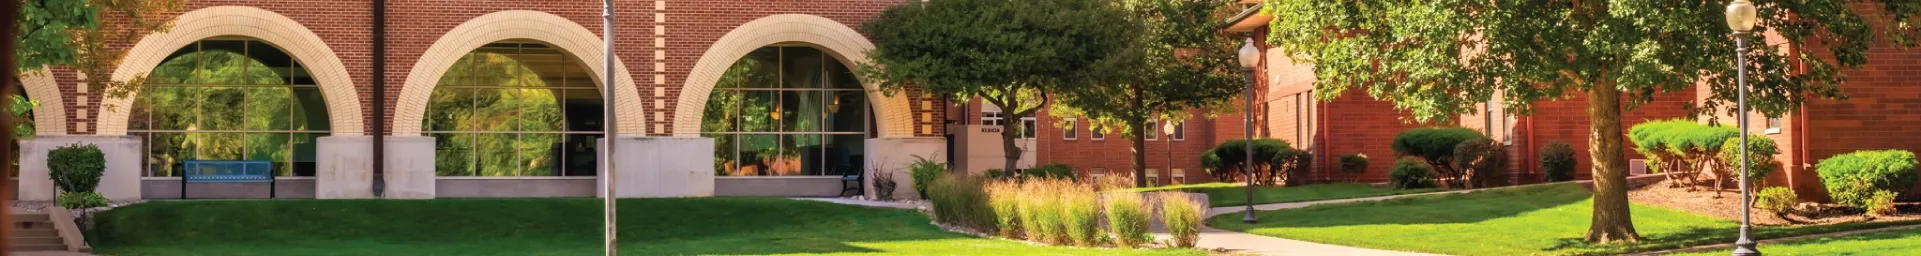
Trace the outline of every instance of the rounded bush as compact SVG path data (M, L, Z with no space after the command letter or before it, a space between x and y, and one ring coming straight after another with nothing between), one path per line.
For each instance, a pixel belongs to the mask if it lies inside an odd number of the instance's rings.
M1790 210L1799 202L1796 193L1791 189L1785 187L1775 186L1760 190L1754 202L1755 207L1775 213L1785 213Z
M1341 164L1339 170L1342 172L1357 175L1366 171L1368 164L1368 157L1364 154L1356 153L1354 154L1343 155L1341 158Z
M1576 153L1572 147L1568 144L1563 142L1551 142L1541 148L1538 158L1540 167L1544 172L1546 181L1551 182L1574 180L1573 176L1577 163Z
M1750 136L1748 144L1750 171L1747 175L1749 180L1754 181L1762 180L1779 167L1774 160L1774 156L1778 153L1778 148L1772 140L1764 136ZM1741 168L1740 163L1741 147L1738 139L1725 141L1718 151L1720 169L1729 170L1725 173L1735 174Z
M1473 187L1491 187L1505 185L1506 177L1505 172L1506 156L1499 142L1485 138L1477 138L1459 144L1454 151L1453 162L1457 169L1470 173L1468 180Z
M1392 148L1395 152L1409 156L1421 157L1431 162L1438 159L1447 159L1453 156L1455 148L1463 142L1484 137L1480 132L1464 128L1417 128L1404 131L1397 135L1392 144Z
M1839 155L1822 160L1815 166L1822 183L1836 202L1861 207L1866 206L1874 190L1904 191L1912 187L1917 179L1916 169L1917 163L1914 153L1903 150L1879 150L1875 151L1860 151Z
M1395 189L1431 188L1436 187L1434 176L1426 164L1420 161L1411 159L1403 159L1396 162L1390 173L1390 186Z
M56 204L63 208L70 209L83 209L99 207L103 207L108 205L108 200L102 195L96 192L90 191L84 191L82 192L71 192L61 193L56 199Z
M105 163L104 154L93 144L74 144L66 146L57 147L48 153L47 167L50 171L50 176L59 190L70 192L93 192L98 185L104 173Z

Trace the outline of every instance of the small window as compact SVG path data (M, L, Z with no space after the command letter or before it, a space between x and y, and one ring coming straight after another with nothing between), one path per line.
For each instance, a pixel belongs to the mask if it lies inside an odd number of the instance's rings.
M983 111L981 118L981 124L989 126L1001 126L1003 118L1001 112L997 111Z
M1172 183L1185 184L1187 183L1185 171L1182 169L1176 168L1171 170L1171 176L1173 180Z
M1107 131L1104 127L1090 126L1090 136L1091 140L1095 140L1097 141L1104 140L1106 136Z
M1022 131L1021 132L1021 138L1031 139L1036 138L1037 124L1037 119L1032 115L1021 117L1020 122Z
M1178 122L1174 124L1173 128L1170 132L1170 136L1169 136L1172 140L1179 141L1184 141L1184 122Z
M1150 187L1159 185L1159 172L1157 169L1149 168L1146 171L1146 182Z
M1066 118L1063 124L1063 140L1076 140L1078 136L1077 135L1077 119L1073 118Z
M1148 120L1141 129L1146 130L1145 135L1145 140L1151 141L1156 140L1159 138L1161 132L1160 129L1161 128L1156 120Z
M1779 134L1782 127L1783 126L1781 118L1768 118L1765 122L1765 126L1766 128L1764 132L1767 134Z

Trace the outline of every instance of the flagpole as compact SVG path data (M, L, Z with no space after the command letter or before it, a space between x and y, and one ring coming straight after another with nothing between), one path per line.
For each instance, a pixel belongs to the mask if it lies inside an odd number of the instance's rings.
M613 0L604 0L603 9L603 72L601 81L603 85L602 91L604 112L603 119L603 149L599 161L603 162L601 171L603 192L605 235L604 245L605 255L612 256L617 254L616 245L616 207L614 155L617 124L615 117L615 80L613 68L616 67L613 49L614 45L614 21Z

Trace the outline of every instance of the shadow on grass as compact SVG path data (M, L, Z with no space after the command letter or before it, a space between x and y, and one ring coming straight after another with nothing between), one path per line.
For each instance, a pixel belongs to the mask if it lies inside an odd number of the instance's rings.
M117 209L97 215L98 228L88 236L100 251L128 255L163 254L170 251L185 251L205 255L233 254L320 255L350 254L433 255L513 255L536 254L579 255L600 252L603 228L601 201L593 199L443 199L435 200L247 200L151 202ZM684 198L680 199L623 199L619 207L619 240L623 253L654 254L747 254L879 252L854 243L959 239L971 237L941 231L928 224L926 216L907 210L879 209L776 198Z
M1258 216L1263 219L1289 220L1260 225L1264 228L1310 228L1358 225L1391 225L1473 223L1499 218L1510 217L1529 212L1580 202L1589 198L1591 194L1573 185L1552 185L1481 191L1457 194L1423 195L1375 201L1316 205L1297 209L1259 212ZM1234 221L1225 225L1231 227L1240 222ZM1229 214L1236 219L1239 215Z

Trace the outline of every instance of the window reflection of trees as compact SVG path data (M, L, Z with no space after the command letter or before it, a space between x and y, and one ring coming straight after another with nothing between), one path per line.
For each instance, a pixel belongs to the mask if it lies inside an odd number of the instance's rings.
M131 110L109 110L114 111L131 111L129 133L140 137L148 154L144 160L145 176L177 176L182 162L192 160L252 160L272 162L276 176L313 176L315 140L330 130L324 103L312 79L291 56L263 42L245 39L211 39L193 43L173 53L150 73L144 91L138 95Z
M575 59L543 44L531 43L494 43L465 55L442 77L429 101L425 126L429 135L436 138L436 173L441 176L538 176L593 175L594 139L599 138L601 98L589 73L584 71Z
M871 129L865 93L849 69L830 56L814 48L801 46L769 46L752 52L732 66L718 81L703 112L702 135L715 140L715 174L725 176L836 175L859 171L863 144Z

